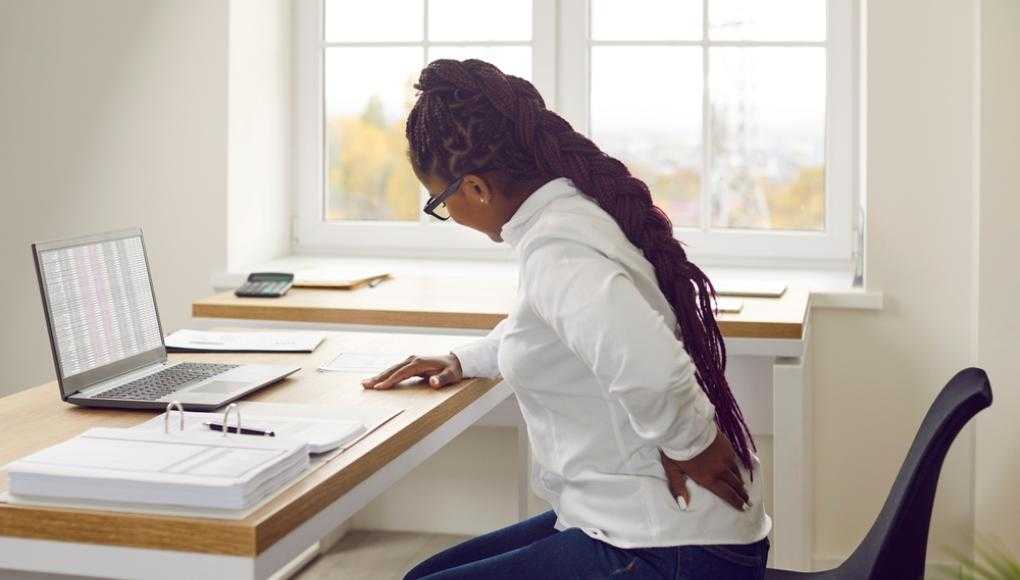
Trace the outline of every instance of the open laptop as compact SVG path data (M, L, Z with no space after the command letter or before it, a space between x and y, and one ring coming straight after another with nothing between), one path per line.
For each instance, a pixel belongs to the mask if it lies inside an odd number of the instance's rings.
M300 367L250 364L239 365L184 362L169 362L153 291L141 229L132 229L61 241L32 244L33 252L59 386L64 401L83 406L162 409L171 401L178 401L189 410L212 410L259 388L277 381L297 371Z

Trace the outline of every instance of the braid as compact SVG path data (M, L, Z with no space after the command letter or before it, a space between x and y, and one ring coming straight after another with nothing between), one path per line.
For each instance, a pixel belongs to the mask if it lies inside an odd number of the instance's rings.
M592 141L572 129L568 122L545 107L545 103L533 85L522 78L504 74L492 64L477 60L436 60L424 69L416 86L421 94L410 115L406 127L412 165L423 172L436 174L448 180L483 167L504 169L511 179L567 177L615 220L630 242L640 249L654 267L659 287L676 315L679 337L694 363L696 380L716 409L716 423L732 444L743 465L750 470L754 440L725 378L726 348L711 305L716 292L705 272L688 260L682 244L674 238L672 224L664 212L654 204L647 184L631 174L623 163L600 150Z

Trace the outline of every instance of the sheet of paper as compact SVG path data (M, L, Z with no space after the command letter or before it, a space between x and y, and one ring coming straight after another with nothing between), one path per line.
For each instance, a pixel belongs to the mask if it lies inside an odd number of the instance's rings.
M329 372L362 372L377 373L407 358L406 354L390 353L340 352L336 357L320 366L318 370Z
M346 449L403 411L403 408L375 404L343 405L317 405L253 402L243 401L238 403L243 427L269 426L279 437L291 436L307 441L315 453L321 453L325 439L337 436L333 430L341 423L350 424L354 433L349 437L342 438L341 449ZM223 413L208 413L187 411L185 415L185 431L209 430L203 423L210 421L222 422ZM159 415L139 425L134 429L164 430L164 415ZM170 429L175 430L179 429L179 414L173 411L170 422ZM321 427L329 427L331 432L316 432ZM235 425L233 417L229 424ZM354 429L362 425L365 429Z
M295 275L294 286L328 287L333 286L342 287L355 284L361 281L388 276L388 272L384 270L356 267L326 267L296 271Z
M716 291L719 296L775 297L781 297L787 288L786 282L777 282L752 279L726 279L722 278L717 280L713 280L713 285Z
M723 297L718 297L716 300L716 305L719 311L719 312L730 313L738 313L742 310L743 304L743 300Z
M297 439L308 443L310 452L316 454L330 451L338 446L345 447L358 438L366 430L366 424L362 420L346 419L304 418L243 413L242 428L271 431L278 437ZM185 412L184 430L201 432L210 431L209 423L222 425L224 413ZM135 428L155 430L163 430L163 416L161 415ZM170 429L179 430L179 423L173 422ZM180 417L174 412L171 420L178 421ZM229 420L229 427L233 428L236 424L234 420ZM236 437L229 433L226 437Z
M166 347L171 350L196 351L253 352L312 352L325 338L325 334L320 332L288 331L219 332L182 329L173 333L166 338Z

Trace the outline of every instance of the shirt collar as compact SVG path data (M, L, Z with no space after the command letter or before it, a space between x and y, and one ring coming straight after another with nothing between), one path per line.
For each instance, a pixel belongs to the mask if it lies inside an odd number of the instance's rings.
M535 222L537 217L545 207L557 199L577 194L578 190L570 179L565 177L560 177L551 180L534 191L518 208L511 218L501 228L501 238L510 245L515 248L525 234Z

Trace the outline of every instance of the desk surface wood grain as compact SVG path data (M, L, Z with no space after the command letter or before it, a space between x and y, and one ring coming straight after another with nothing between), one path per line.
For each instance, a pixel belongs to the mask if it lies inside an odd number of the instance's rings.
M337 406L365 404L405 408L402 413L306 477L243 521L117 513L108 511L34 507L0 504L0 535L26 538L254 557L381 468L491 389L496 382L476 378L438 391L411 381L389 391L365 391L360 385L361 374L316 372L317 366L344 350L424 354L441 353L471 337L380 333L329 332L328 339L311 354L202 354L192 353L171 355L171 359L207 362L256 362L300 365L303 369L289 378L248 396L245 400ZM150 419L156 412L81 408L61 402L56 384L49 383L0 399L0 422L6 435L0 439L0 465L64 440L95 426L129 427ZM0 488L6 488L5 476Z
M282 298L238 298L228 291L193 302L192 316L210 318L346 324L474 329L491 329L511 311L516 295L516 280L508 276L481 278L411 274L399 274L375 287L348 291L342 290L295 288ZM739 313L723 313L717 317L723 334L727 337L789 339L802 339L810 294L804 289L790 288L779 298L739 297L744 307Z

